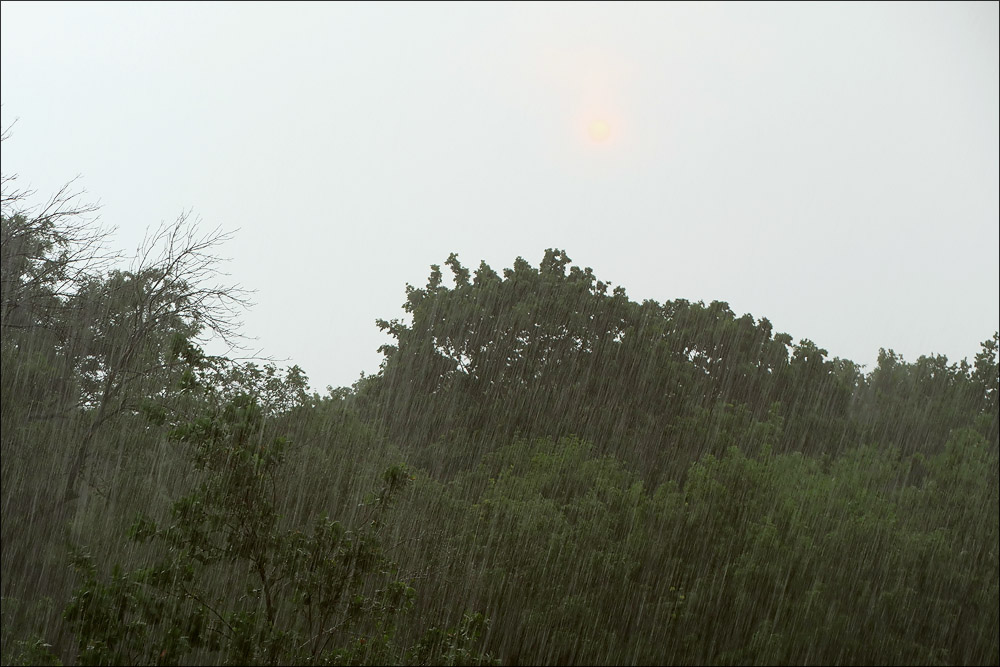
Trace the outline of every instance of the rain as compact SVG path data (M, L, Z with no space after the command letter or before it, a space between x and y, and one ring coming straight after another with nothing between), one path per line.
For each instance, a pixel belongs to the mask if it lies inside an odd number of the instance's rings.
M5 68L0 266L0 596L0 663L7 665L719 665L1000 665L1000 324L997 320L996 180L970 181L966 190L913 194L937 202L963 197L961 229L982 232L963 256L930 263L918 229L885 266L920 267L959 303L979 302L969 319L944 317L955 304L923 300L927 330L880 343L855 361L841 353L887 288L880 282L866 298L840 266L838 239L815 251L815 265L843 280L820 283L793 254L821 242L776 246L767 229L789 237L777 214L772 228L679 230L672 240L692 244L656 262L632 219L594 242L590 217L573 226L553 224L543 190L525 190L526 203L508 238L459 235L449 220L409 219L424 232L419 242L385 226L380 256L368 231L343 234L345 269L333 259L300 269L330 246L306 239L296 259L281 256L283 244L310 232L307 224L243 200L229 215L176 201L150 181L143 223L123 222L138 204L111 183L95 194L88 176L30 174L42 164L26 155L43 119L28 115ZM489 16L521 35L602 35L601 15L636 27L608 4L565 3L511 17L511 6L374 5L337 8L267 5L274 12L332 12L374 39L376 13L401 23L426 11L448 20L448 38L465 44L458 27L483 32ZM587 102L573 122L578 154L651 165L666 143L628 153L641 115ZM817 8L756 6L760 17L731 5L681 6L671 16L693 29L680 40L691 49L737 26L772 36ZM998 43L995 5L929 5L978 43ZM602 165L585 174L545 176L555 192L577 177L592 188L630 187ZM784 267L789 296L757 296L744 286ZM883 320L912 316L923 282L884 306ZM180 5L179 16L243 16L250 6ZM537 65L569 82L580 74L557 49ZM762 261L757 274L724 268L739 245ZM479 163L466 174L451 164L456 190L481 187ZM858 258L871 262L892 231L875 230ZM678 276L696 266L719 275L694 289ZM106 54L141 52L139 39L91 47ZM469 116L453 111L462 122L440 144L457 151ZM219 177L219 196L245 199L250 193ZM513 47L469 68L521 60ZM107 5L85 5L82 11L125 21ZM4 3L4 42L20 15ZM373 315L338 292L358 293L379 311ZM581 7L561 32L549 19ZM495 223L488 200L468 212ZM349 41L335 48L371 55L371 47ZM809 313L826 299L832 314L815 320ZM134 6L137 16L154 16L164 8ZM768 56L740 42L753 63ZM989 134L989 170L1000 160ZM620 210L638 216L651 199ZM534 176L557 166L523 165ZM895 329L875 322L866 337ZM938 352L972 340L958 355ZM918 20L903 7L890 17ZM604 63L586 48L579 59ZM232 65L220 54L209 69ZM188 47L207 29L198 23Z

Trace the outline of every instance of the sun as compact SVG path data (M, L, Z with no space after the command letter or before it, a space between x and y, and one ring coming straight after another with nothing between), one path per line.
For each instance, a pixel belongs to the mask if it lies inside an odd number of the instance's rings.
M608 122L602 119L598 119L590 122L588 126L588 132L591 139L596 142L602 142L608 139L611 133L611 128Z

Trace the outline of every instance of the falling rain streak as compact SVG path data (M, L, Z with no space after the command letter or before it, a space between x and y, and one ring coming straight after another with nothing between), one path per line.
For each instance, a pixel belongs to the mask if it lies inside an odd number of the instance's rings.
M725 302L634 301L559 250L546 250L537 268L521 257L500 274L483 261L473 273L453 253L420 288L406 286L404 319L377 322L391 337L381 370L349 387L311 394L303 369L209 355L201 345L212 335L239 345L246 294L221 280L219 254L226 235L202 232L185 216L153 233L129 264L108 249L108 234L87 220L92 210L66 189L43 211L27 209L13 179L5 179L2 237L2 526L3 664L996 664L998 660L998 335L987 339L972 363L928 355L909 363L889 349L870 373L806 340L773 331L768 319L736 315Z
M0 276L0 665L1000 665L1000 335L998 331L998 3L105 3L2 3L2 53L4 120ZM100 210L76 183L52 187L79 170L106 204ZM194 207L206 220L187 213L142 235L147 220Z

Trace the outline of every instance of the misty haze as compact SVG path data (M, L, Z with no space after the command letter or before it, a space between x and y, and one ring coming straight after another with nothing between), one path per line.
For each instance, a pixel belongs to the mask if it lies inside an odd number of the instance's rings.
M0 337L0 663L7 665L325 665L1000 664L1000 14L997 3L31 3L0 3L2 118Z

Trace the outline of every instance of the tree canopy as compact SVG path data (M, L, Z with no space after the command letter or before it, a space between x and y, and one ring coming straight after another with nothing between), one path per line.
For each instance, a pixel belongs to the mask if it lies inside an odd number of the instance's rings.
M1000 496L998 492L998 333L985 340L971 363L930 354L910 363L888 348L871 371L830 354L817 343L774 331L768 319L736 314L725 302L635 301L557 249L546 250L536 268L520 257L500 273L483 263L473 272L451 254L421 288L406 286L403 318L377 321L390 338L379 373L322 395L311 391L304 369L210 355L203 348L207 335L236 340L247 294L220 280L218 248L229 237L217 231L202 235L187 215L153 233L129 266L105 249L109 237L64 190L49 207L32 211L5 177L0 242L2 514L2 663L7 664L997 664L1000 660Z

